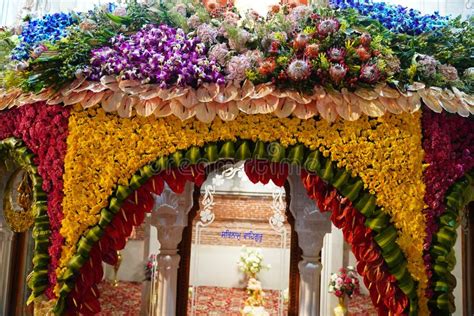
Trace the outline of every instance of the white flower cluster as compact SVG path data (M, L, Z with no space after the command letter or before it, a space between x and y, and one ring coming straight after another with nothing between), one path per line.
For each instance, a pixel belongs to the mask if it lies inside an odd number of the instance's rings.
M269 316L270 314L266 311L264 307L262 306L254 307L256 306L245 306L243 310L242 311L242 315L249 316Z
M258 273L263 269L270 269L271 265L263 265L263 255L261 249L252 249L243 247L238 265L239 269L246 274L255 277L257 273Z

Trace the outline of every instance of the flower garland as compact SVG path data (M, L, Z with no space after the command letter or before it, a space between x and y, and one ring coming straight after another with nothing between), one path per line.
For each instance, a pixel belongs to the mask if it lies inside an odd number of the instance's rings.
M317 175L302 172L301 176L306 189L309 195L318 205L319 209L323 212L331 212L331 220L335 226L342 229L346 240L348 240L352 247L352 251L358 260L357 269L360 275L364 276L364 283L369 290L373 303L378 309L380 315L399 315L403 313L408 305L408 297L397 287L395 278L391 276L385 263L382 259L382 256L371 229L357 223L364 223L364 216L354 208L351 201L342 197L335 189L325 185ZM410 304L410 314L416 313L417 305Z
M474 122L471 120L444 113L437 114L430 111L424 111L422 119L423 133L424 137L423 144L423 148L425 152L425 161L428 165L424 173L424 180L426 187L425 202L428 206L424 211L427 221L427 237L425 243L426 250L431 243L432 235L438 230L434 220L443 214L445 207L444 200L446 193L450 186L460 178L468 171L474 168L474 136L472 132L474 128Z
M424 259L428 275L431 279L433 275L433 259L428 250L433 246L433 235L439 231L439 226L437 220L446 211L446 205L444 201L447 192L450 187L468 171L474 168L474 136L472 132L474 125L473 121L444 113L436 114L430 111L424 111L422 121L424 138L423 145L426 154L425 161L429 164L424 173L424 181L426 185L425 203L428 205L424 212L426 219L426 226L427 232L424 247L425 250ZM431 285L426 294L430 299L433 295L433 291Z
M454 249L457 237L456 231L460 224L463 211L468 211L464 208L471 202L474 201L474 169L450 187L445 200L447 206L445 212L436 221L439 227L439 229L431 246L429 252L431 260L432 268L429 272L432 276L433 284L430 289L430 309L432 314L451 314L455 312L456 308L454 301L453 291L457 283L455 276L451 273L454 269L456 264L456 255Z
M63 218L61 203L63 195L64 158L66 154L66 141L68 133L69 108L60 106L46 106L41 103L38 103L0 113L0 140L12 136L24 141L27 146L35 155L33 163L38 166L38 173L43 180L42 188L47 195L47 208L51 229L50 245L48 250L50 257L49 274L49 282L52 287L56 284L56 271L64 238L59 232ZM48 297L54 297L52 288L48 288L47 293Z
M424 187L421 177L422 163L421 132L418 114L390 115L376 119L363 118L354 122L338 121L332 124L322 121L287 118L282 119L267 115L241 115L231 122L216 120L210 125L194 120L182 121L171 117L164 119L137 117L130 119L121 119L100 109L90 109L86 111L73 111L69 123L68 151L65 161L65 180L63 207L65 216L61 232L65 239L58 275L62 275L68 262L76 250L75 246L83 231L98 222L100 210L108 204L108 199L117 184L126 186L134 171L160 156L166 156L178 150L216 141L234 140L238 137L255 141L259 139L264 142L279 141L284 147L301 143L312 149L318 149L325 155L338 162L338 167L345 167L361 177L369 191L377 196L377 203L391 216L400 234L398 242L407 257L409 270L424 290L427 280L424 269L422 255L425 226L422 212L423 206Z
M324 138L320 150L326 155L330 155L331 159L338 162L337 167L345 167L361 177L369 191L377 196L377 204L382 207L382 210L390 215L395 226L400 232L398 242L408 259L408 269L418 282L420 289L425 289L427 285L427 277L424 271L422 255L425 232L424 217L422 211L424 207L423 199L425 186L422 180L422 170L423 152L421 146L421 132L420 115L410 116L408 113L405 117L399 116L382 117L376 121L366 121L370 124L358 132L354 130L339 131L330 135L324 135L319 128L317 135ZM423 296L419 295L421 307L426 306ZM368 128L376 128L369 132ZM404 129L398 128L404 124ZM408 158L406 152L410 153ZM376 164L371 166L370 162ZM420 290L420 294L425 290Z
M362 15L378 21L388 29L394 32L415 35L435 30L448 24L449 17L441 16L438 11L428 15L423 15L420 11L401 6L402 5L393 5L382 2L376 2L369 0L331 0L331 5L341 9L352 8L356 10Z

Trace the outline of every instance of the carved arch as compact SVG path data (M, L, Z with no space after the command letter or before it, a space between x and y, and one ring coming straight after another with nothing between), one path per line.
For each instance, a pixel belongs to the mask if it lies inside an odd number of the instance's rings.
M363 189L363 183L360 178L351 176L350 171L338 168L336 164L317 150L311 150L302 144L297 144L288 148L277 142L268 143L239 139L234 141L205 144L201 147L193 146L185 150L179 150L168 156L163 156L139 169L130 179L128 186L118 185L110 199L108 207L101 210L99 223L84 233L77 245L77 252L70 261L66 271L60 280L60 294L54 309L54 313L77 312L90 315L97 313L100 309L96 284L102 279L101 260L113 264L116 260L116 251L125 247L125 239L130 234L132 226L139 226L144 218L144 213L151 211L154 202L151 192L160 195L163 191L165 181L175 193L182 193L188 181L200 186L205 179L204 165L223 159L231 159L237 161L246 161L245 170L251 181L266 183L271 180L277 185L283 186L288 176L289 166L294 165L302 168L302 179L309 197L317 203L321 211L331 212L331 220L338 227L343 229L346 241L356 245L356 259L366 258L359 270L371 292L372 301L382 314L392 313L416 315L418 307L417 296L417 285L408 271L406 259L396 242L398 235L396 228L390 223L390 217L375 205L376 197Z
M33 160L35 156L21 140L12 137L0 141L0 161L12 160L15 164L28 173L32 183L32 190L33 200L31 206L34 213L33 234L34 243L33 270L29 276L27 281L28 287L33 291L28 301L28 303L42 294L48 285L48 272L49 258L48 249L50 242L50 228L49 217L47 211L47 196L42 187L43 180L39 174L37 166L34 165Z
M300 296L304 296L304 293L300 294L300 274L301 270L307 270L306 265L317 268L321 268L319 254L322 247L322 240L325 234L331 231L331 223L328 214L320 214L312 201L308 196L299 176L300 171L298 166L290 166L290 171L285 183L279 183L285 192L285 203L286 207L283 211L291 228L289 294L288 315L297 315L300 307ZM193 222L200 209L199 199L202 194L197 186L191 195L188 187L183 194L188 195L187 201L192 202L186 205L180 214L187 214L187 224L184 228L181 221L175 222L183 228L179 244L175 247L180 257L179 266L177 274L176 315L187 315L188 287L189 289ZM307 295L304 299L308 304L303 304L306 309L304 315L314 315L319 312L319 298L314 295ZM223 160L206 166L206 175L222 167L233 165L234 161ZM158 314L170 314L159 309ZM154 211L152 216L158 215ZM305 253L310 256L303 257Z

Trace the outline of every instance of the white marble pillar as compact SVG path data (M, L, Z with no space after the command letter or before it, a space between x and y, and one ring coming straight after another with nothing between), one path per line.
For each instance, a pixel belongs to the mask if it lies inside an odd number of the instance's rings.
M299 245L303 252L302 259L298 265L300 275L299 306L299 315L304 316L314 316L319 315L320 307L321 274L322 266L319 254L323 245L323 238L327 231L327 222L314 222L306 227L308 230L302 231L298 231L298 225L297 228Z
M156 311L156 315L176 315L176 304L177 282L177 274L179 266L180 258L179 254L166 254L160 253L158 260L158 287L157 291L158 295L158 302Z
M306 191L302 184L298 170L292 170L289 177L290 191L291 196L290 205L290 210L295 220L295 230L298 236L298 242L302 252L302 259L298 265L300 275L299 304L299 316L315 316L320 315L320 309L321 275L322 265L320 259L320 255L323 245L324 236L331 231L331 224L328 213L320 213L315 202L308 198Z
M180 256L178 253L178 246L182 239L182 233L188 222L188 214L193 205L193 195L194 185L188 182L184 193L179 195L172 192L169 188L165 188L164 192L159 196L155 197L155 205L151 216L150 223L152 226L156 227L157 237L160 247L158 255L158 282L155 290L157 301L153 302L155 307L149 314L158 316L165 315L176 315L177 278L180 260ZM148 251L152 252L155 250L151 249Z
M314 257L306 258L299 262L298 266L300 274L300 294L299 292L300 302L299 315L318 315L319 311L320 281L320 277L322 266L318 258Z
M9 283L10 279L11 263L11 256L12 246L13 234L8 227L2 226L2 223L0 221L0 315L7 315L8 313L7 309L8 309L10 293L9 289L10 289Z
M3 208L3 195L7 180L8 180L12 172L8 172L3 166L0 166L0 315L7 315L9 306L10 291L9 280L10 282L11 261L12 243L14 234L4 221Z
M342 230L332 225L332 231L324 237L324 244L322 254L322 261L324 266L322 270L321 277L322 288L326 289L321 292L321 297L320 301L321 305L320 310L320 315L330 315L333 313L333 309L337 306L338 302L337 298L326 290L329 283L331 273L339 271L337 270L344 266L344 242Z

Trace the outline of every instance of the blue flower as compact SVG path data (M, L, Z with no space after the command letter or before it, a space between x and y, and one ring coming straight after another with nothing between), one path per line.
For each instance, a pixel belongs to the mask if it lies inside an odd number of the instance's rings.
M434 14L425 15L416 10L397 5L390 5L383 2L373 2L369 0L330 0L331 6L342 9L351 8L355 9L362 15L378 21L387 28L393 32L409 34L410 35L417 35L425 32L429 32L447 25L450 17L441 16L438 11L433 13Z
M68 35L67 27L78 23L78 17L76 14L68 13L56 13L54 14L48 14L41 18L35 18L27 21L23 27L22 33L19 37L20 42L19 43L12 53L12 59L20 61L25 60L31 57L31 53L41 42L49 42L53 43L58 40Z

